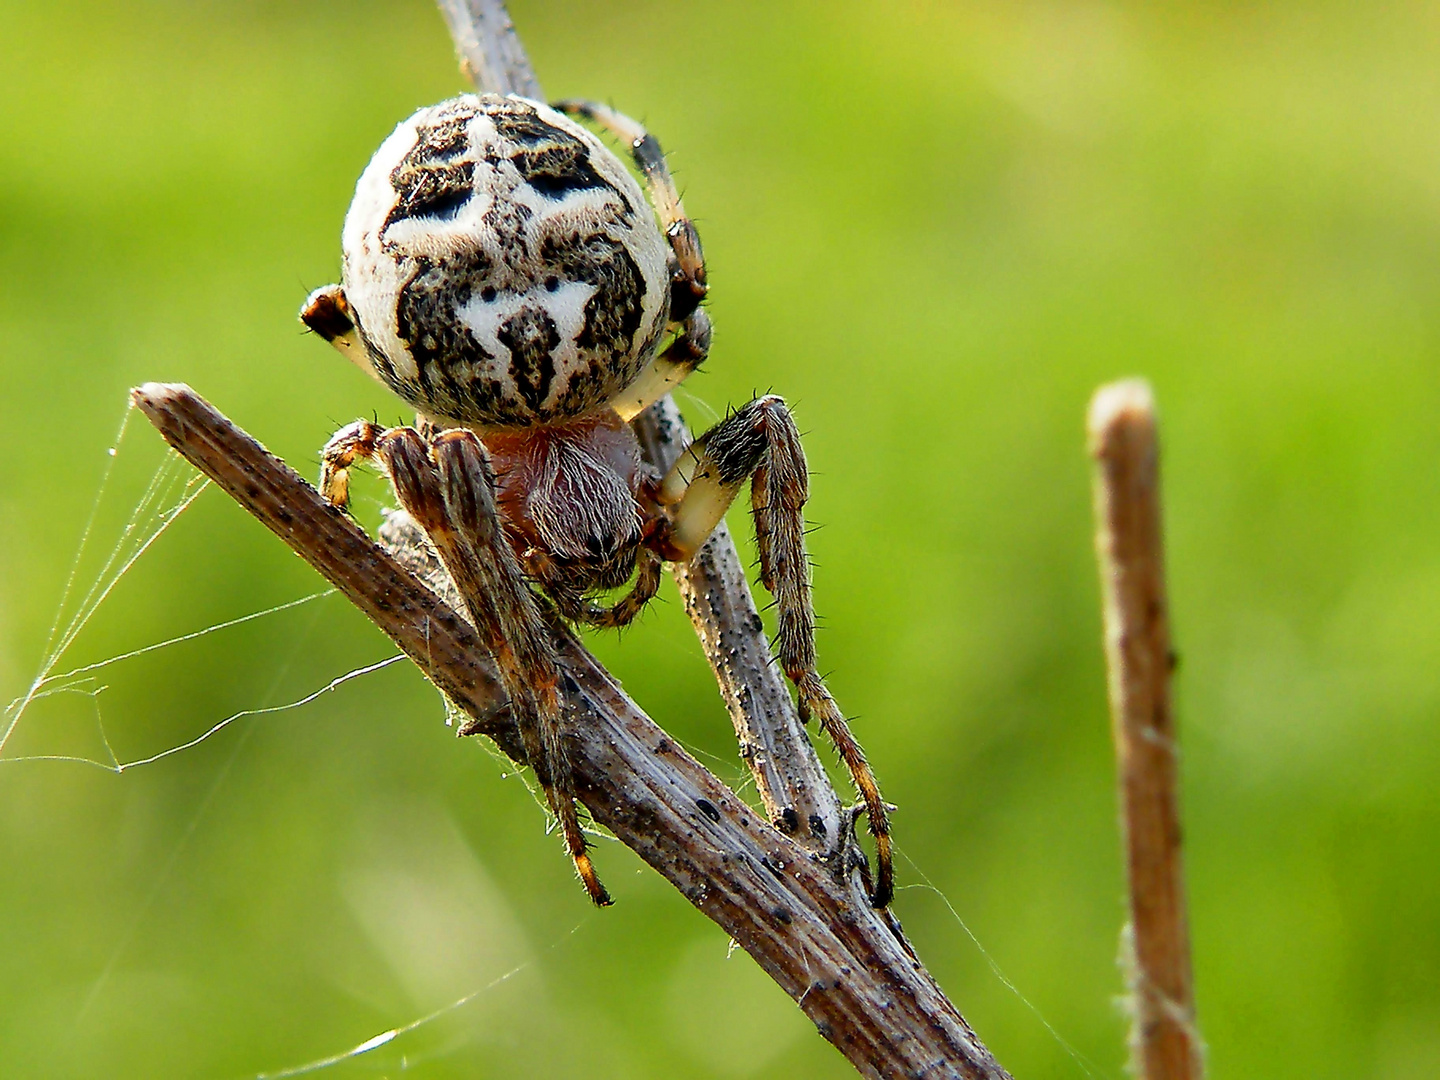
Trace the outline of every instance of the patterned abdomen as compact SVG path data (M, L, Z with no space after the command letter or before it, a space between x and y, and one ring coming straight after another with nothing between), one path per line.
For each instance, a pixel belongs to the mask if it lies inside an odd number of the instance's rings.
M634 380L650 359L667 321L669 298L668 249L636 183L617 159L596 137L549 107L522 99L467 95L422 110L400 125L379 149L360 179L343 232L345 292L376 375L423 414L476 426L521 426L578 416L602 405Z

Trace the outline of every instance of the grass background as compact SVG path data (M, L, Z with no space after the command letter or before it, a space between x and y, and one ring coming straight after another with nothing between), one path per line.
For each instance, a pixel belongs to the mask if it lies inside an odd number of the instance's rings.
M710 256L716 351L681 403L694 422L768 387L788 395L808 435L822 659L898 811L900 914L922 955L1000 1059L1019 1077L1085 1077L1037 1011L1103 1076L1121 1076L1124 1024L1115 1006L1121 895L1081 419L1094 385L1124 374L1151 378L1162 409L1197 996L1213 1076L1427 1078L1440 1074L1440 382L1440 138L1440 13L1425 3L569 3L516 0L513 11L549 94L598 96L646 119L668 148ZM619 904L593 914L523 783L476 745L447 739L440 700L407 665L394 665L296 709L240 720L197 747L119 776L78 764L0 760L0 1056L6 1076L243 1077L324 1057L481 989L472 1002L331 1073L335 1075L841 1077L850 1069L742 953L619 845L601 842L598 863ZM334 427L361 414L401 421L403 410L294 322L306 290L337 277L339 227L356 175L397 120L462 88L440 17L425 1L74 3L0 2L0 429L0 692L20 695L35 672L131 386L146 379L186 380L305 473ZM55 695L27 711L2 756L105 755L96 716L121 760L177 746L235 711L291 702L390 649L348 606L333 597L104 669L100 696ZM207 491L124 578L60 665L74 667L314 592L319 579L219 494ZM669 588L638 628L595 646L653 716L730 778L744 775L701 654ZM157 437L137 421L122 442L92 551L103 557L162 457ZM1035 1010L1002 983L922 873L941 890ZM373 523L385 491L372 482L359 503Z

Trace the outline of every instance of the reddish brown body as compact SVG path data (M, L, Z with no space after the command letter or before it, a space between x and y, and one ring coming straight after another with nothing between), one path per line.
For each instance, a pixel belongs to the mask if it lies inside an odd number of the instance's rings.
M545 584L561 586L578 594L621 586L631 576L646 519L638 498L645 475L635 434L613 411L607 409L564 423L487 433L485 441L496 477L496 500L510 539L523 564Z

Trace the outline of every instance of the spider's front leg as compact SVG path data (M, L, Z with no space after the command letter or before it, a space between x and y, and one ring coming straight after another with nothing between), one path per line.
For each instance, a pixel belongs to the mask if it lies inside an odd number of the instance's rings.
M838 751L864 803L876 844L877 872L871 900L876 908L887 907L893 896L893 869L887 810L866 756L817 670L808 558L805 551L803 507L808 497L808 474L798 431L782 398L770 394L749 403L698 438L684 452L659 487L658 502L671 508L672 526L661 553L673 561L689 561L716 527L747 477L751 478L752 502L763 584L776 598L778 627L776 649L780 663L796 688L802 720L815 716Z
M575 808L573 778L562 734L564 715L558 660L539 602L528 587L495 505L493 474L486 451L475 434L461 428L441 432L429 443L413 428L382 429L363 420L341 430L322 453L322 494L335 505L344 506L348 495L347 469L357 461L376 457L386 468L403 509L424 529L463 600L473 625L495 661L528 757L561 828L565 846L591 899L600 907L612 903L587 854L588 844Z

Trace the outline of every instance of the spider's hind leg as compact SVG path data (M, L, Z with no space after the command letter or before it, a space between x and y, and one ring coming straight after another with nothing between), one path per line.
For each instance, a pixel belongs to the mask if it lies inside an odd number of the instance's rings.
M637 167L645 179L647 188L674 256L672 279L670 320L678 323L694 312L707 293L706 271L700 240L693 223L687 216L658 140L636 121L604 105L587 100L571 99L554 103L553 107L558 111L583 118L596 124L627 145Z
M712 332L710 320L702 309L695 309L681 324L680 331L664 351L653 359L637 378L608 403L624 421L629 422L684 381L704 361L710 348Z
M564 714L558 659L539 601L528 588L495 506L493 474L485 450L473 433L462 429L444 431L429 442L411 427L383 430L363 420L340 431L323 451L322 491L331 502L342 505L347 491L346 470L359 459L378 458L387 470L402 507L426 533L460 596L479 637L494 658L529 760L560 826L566 848L591 899L601 907L611 902L592 865L574 802L574 783L562 733Z
M671 249L671 287L669 321L679 325L679 333L663 353L655 359L637 379L609 404L627 423L682 382L703 362L709 351L712 331L710 321L700 306L708 291L706 265L698 232L686 212L658 140L638 122L600 103L572 98L555 103L556 110L588 120L626 144L646 183L647 190Z
M815 618L810 596L809 565L805 549L803 508L808 496L808 474L798 431L783 399L772 395L759 398L738 410L689 445L659 487L658 502L672 507L672 527L662 551L666 558L682 562L693 557L717 525L747 477L751 478L753 511L763 584L776 597L778 626L776 649L779 661L796 688L802 720L815 717L836 748L862 798L876 846L877 863L872 902L878 909L888 905L893 896L893 869L887 809L863 751L818 672L814 640Z

